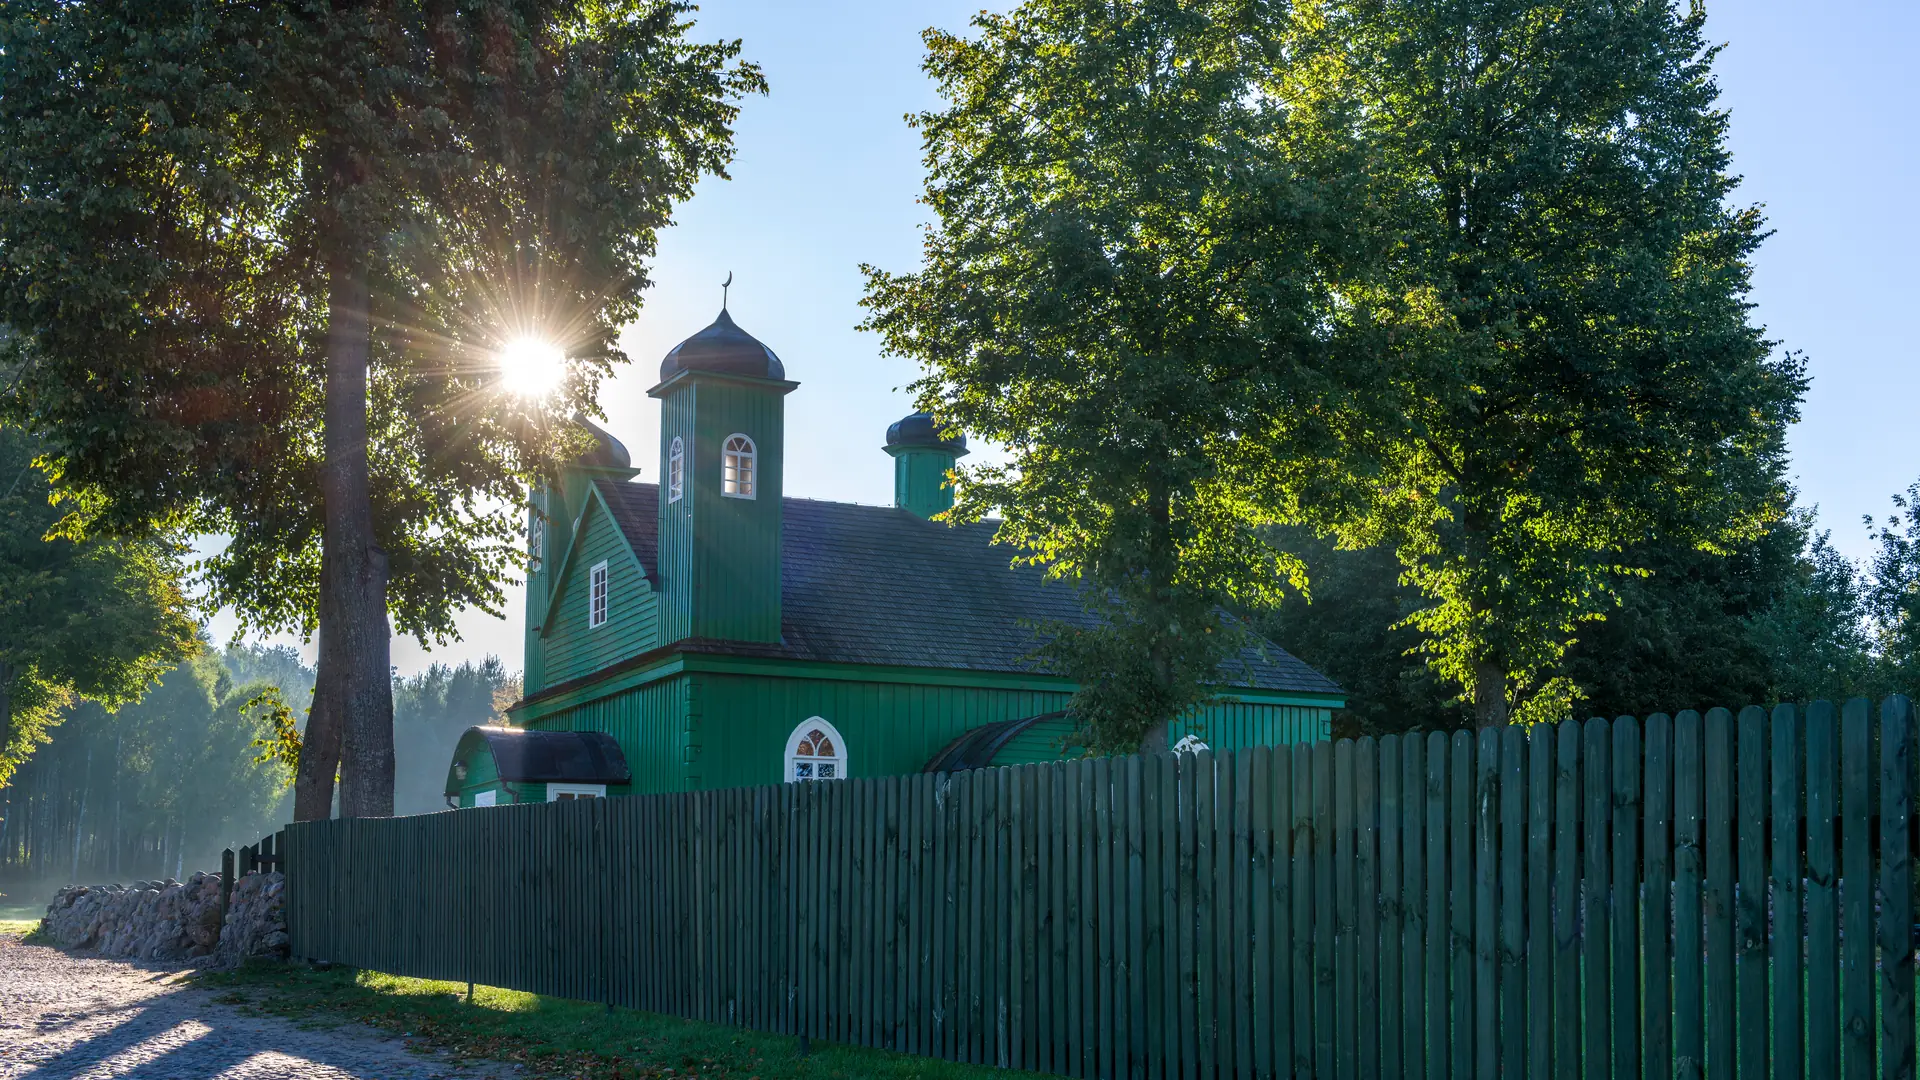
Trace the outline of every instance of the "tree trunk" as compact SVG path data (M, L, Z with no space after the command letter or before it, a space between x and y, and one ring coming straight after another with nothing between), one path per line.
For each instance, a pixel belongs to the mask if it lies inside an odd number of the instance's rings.
M332 269L325 402L325 444L320 665L316 674L315 711L308 730L323 716L333 729L320 734L337 745L341 771L340 812L342 816L392 816L394 773L386 553L377 546L372 523L367 431L367 388L370 345L368 284L364 267L340 259ZM309 804L296 809L301 820L324 815Z
M1510 713L1506 691L1506 673L1501 665L1483 660L1476 665L1475 674L1474 703L1476 719L1480 727L1504 726L1510 721Z

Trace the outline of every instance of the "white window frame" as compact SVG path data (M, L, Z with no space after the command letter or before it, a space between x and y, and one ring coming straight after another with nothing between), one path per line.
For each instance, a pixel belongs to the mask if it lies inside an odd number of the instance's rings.
M546 522L544 516L537 510L533 510L528 535L529 570L535 572L541 568L544 552L544 543L546 536Z
M752 500L757 498L757 446L750 436L737 432L727 436L723 443L721 459L722 467L722 496L729 498ZM736 447L736 442L744 445Z
M547 788L547 802L561 801L563 796L573 799L586 798L606 798L606 784L548 783Z
M610 578L607 560L593 564L589 571L588 628L593 629L603 626L609 621L610 609Z
M789 783L818 780L839 780L848 778L846 742L841 734L830 722L819 716L813 716L804 721L794 729L787 742L784 758L784 780ZM807 738L816 730L825 735L831 743L835 752L832 756L820 755L802 756L799 751L803 740ZM818 776L821 765L831 765L832 776ZM802 762L809 766L807 777L798 775L797 768Z
M487 789L473 793L473 807L492 806L497 805L497 789Z
M1195 733L1189 733L1173 745L1171 753L1196 753L1204 751L1210 751L1211 747Z
M668 464L668 503L680 501L684 490L684 444L681 437L676 436L671 440Z

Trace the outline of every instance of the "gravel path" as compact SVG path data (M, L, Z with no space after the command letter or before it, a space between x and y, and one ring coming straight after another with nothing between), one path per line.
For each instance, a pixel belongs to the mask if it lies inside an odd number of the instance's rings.
M453 1065L444 1059L410 1052L403 1042L358 1025L306 1031L281 1018L246 1016L213 1000L213 993L181 985L182 970L72 955L50 947L22 944L17 936L0 934L0 1080L101 1080L111 1077L135 1080L433 1080L458 1077L492 1080L516 1075L506 1067Z

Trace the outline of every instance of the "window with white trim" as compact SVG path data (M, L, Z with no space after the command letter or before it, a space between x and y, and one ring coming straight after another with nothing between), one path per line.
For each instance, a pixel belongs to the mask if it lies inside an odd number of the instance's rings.
M1172 753L1196 753L1210 750L1209 745L1196 734L1190 732L1171 747Z
M473 806L478 807L496 805L497 791L492 789L475 792L473 799Z
M814 716L800 724L790 736L785 757L787 782L843 779L847 777L845 742L838 731L822 717Z
M604 798L606 793L605 784L582 784L548 783L547 788L548 801L570 801L582 799Z
M723 475L722 494L728 497L751 499L756 498L755 475L757 453L753 440L746 435L735 433L725 440L722 457Z
M603 561L593 565L590 571L590 581L588 623L589 628L598 628L608 621L610 604L608 563Z
M528 532L529 571L536 571L540 569L544 553L544 542L546 534L546 520L537 510L533 512Z
M676 435L671 441L668 465L668 503L677 502L682 498L684 486L684 446L682 438Z

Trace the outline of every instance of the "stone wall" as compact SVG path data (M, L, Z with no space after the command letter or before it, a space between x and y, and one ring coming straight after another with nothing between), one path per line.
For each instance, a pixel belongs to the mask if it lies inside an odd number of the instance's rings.
M186 881L137 882L131 886L112 885L72 886L58 891L40 925L54 943L64 948L90 949L104 956L161 961L210 958L233 965L250 956L285 958L288 948L284 909L284 874L255 872L236 881L224 926L220 918L220 879L217 873L195 873Z

